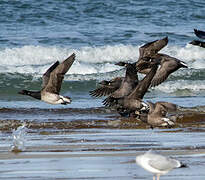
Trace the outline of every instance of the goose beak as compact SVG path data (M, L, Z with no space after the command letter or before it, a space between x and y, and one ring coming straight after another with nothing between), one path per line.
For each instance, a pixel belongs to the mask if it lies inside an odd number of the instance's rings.
M26 93L26 91L24 90L22 90L18 92L18 94L25 95Z

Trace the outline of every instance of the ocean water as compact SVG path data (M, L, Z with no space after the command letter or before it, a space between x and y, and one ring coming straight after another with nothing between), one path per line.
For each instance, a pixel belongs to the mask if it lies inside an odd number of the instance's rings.
M145 95L145 100L164 100L175 102L179 105L184 106L196 106L205 104L205 49L188 44L194 39L197 39L193 32L194 28L205 30L204 21L205 4L202 0L176 1L164 0L166 1L156 0L151 2L146 0L139 1L131 0L107 0L103 1L79 0L68 1L64 0L54 1L44 0L40 1L30 0L19 0L11 1L2 0L0 3L1 14L0 19L0 27L1 31L0 40L0 107L20 107L61 108L65 107L61 105L57 106L48 105L31 98L22 96L16 93L22 89L28 89L37 90L41 88L41 76L51 64L58 60L62 61L72 53L76 53L76 60L70 70L65 77L61 93L72 97L73 103L67 106L74 108L79 107L81 108L102 106L101 99L94 99L89 96L89 91L95 89L98 82L102 80L124 75L124 70L113 64L119 61L125 61L134 62L138 59L139 53L139 47L145 43L168 36L169 38L169 43L161 52L175 57L187 63L189 67L188 69L181 69L174 73L162 84L152 89Z
M205 2L201 0L140 0L60 0L56 1L46 0L0 0L0 111L0 178L8 180L19 179L35 180L66 179L81 179L106 180L149 179L153 176L135 164L135 156L150 149L158 150L166 155L171 155L188 165L188 168L174 170L162 179L191 179L204 180L205 175L204 168L205 161L204 138L204 127L205 117L203 112L205 105L205 49L189 44L189 42L197 38L194 34L194 28L205 31L204 21L205 17ZM187 107L180 116L177 126L172 129L149 129L148 125L131 118L120 118L117 113L103 107L102 102L103 98L91 98L88 91L95 89L99 81L112 79L117 76L123 76L125 71L114 64L120 61L136 62L139 55L139 47L148 42L165 37L169 37L169 43L161 52L177 58L187 63L189 69L181 69L174 73L162 84L149 90L144 99L146 101L166 101L175 103L180 106ZM73 53L76 53L76 60L64 79L60 94L70 96L73 100L70 105L50 105L26 96L19 95L17 92L23 89L39 90L41 86L41 77L48 67L57 60L62 61ZM19 150L18 154L14 153L15 149ZM15 147L12 152L10 147Z

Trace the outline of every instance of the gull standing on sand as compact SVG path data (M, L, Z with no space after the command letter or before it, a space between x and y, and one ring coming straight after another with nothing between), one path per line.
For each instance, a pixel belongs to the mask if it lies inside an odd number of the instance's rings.
M149 150L149 151L142 155L137 156L136 159L136 163L146 170L154 174L153 176L153 180L155 180L155 175L157 178L157 180L161 179L160 178L160 175L163 175L167 173L171 170L175 168L185 167L187 166L183 164L179 161L162 155L154 153L152 150Z
M35 91L23 90L17 93L24 95L27 95L32 97L36 99L38 99L50 104L64 104L62 105L70 104L71 102L71 98L69 97L64 96L60 95L59 94L61 87L62 82L66 73L70 68L75 60L75 55L74 53L61 63L58 61L51 66L46 72L43 76L42 88L41 91Z

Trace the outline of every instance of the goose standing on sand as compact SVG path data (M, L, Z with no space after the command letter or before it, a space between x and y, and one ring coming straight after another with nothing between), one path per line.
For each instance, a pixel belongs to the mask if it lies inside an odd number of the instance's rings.
M147 101L148 104L150 108L149 112L151 113L155 108L157 104L161 104L166 107L168 113L171 112L176 112L177 110L177 105L172 103L163 101L159 101L155 103L151 102L152 101Z
M60 95L59 94L61 87L62 82L66 73L70 68L75 60L75 55L74 53L61 63L58 61L51 66L46 72L43 76L42 88L41 91L35 91L23 90L17 93L24 95L27 95L32 97L36 99L38 99L50 104L64 104L62 105L70 104L71 102L71 98L69 97L64 96Z
M147 118L147 122L150 126L151 124L151 128L156 127L171 127L175 125L175 122L171 119L167 117L168 109L169 108L165 107L167 106L160 103L156 103L154 106L152 105L149 106L150 108Z

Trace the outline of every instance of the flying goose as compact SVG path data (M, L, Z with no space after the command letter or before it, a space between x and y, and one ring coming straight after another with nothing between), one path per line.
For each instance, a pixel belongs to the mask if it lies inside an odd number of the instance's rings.
M135 115L135 111L139 112L143 110L147 110L148 109L148 105L142 101L143 98L145 94L150 86L151 81L157 70L158 66L159 65L155 62L154 61L152 70L137 84L136 83L135 87L129 94L122 97L117 98L113 97L109 97L104 100L104 105L112 107L115 107L120 115L125 116L130 116L132 115L137 116Z
M205 32L200 30L194 29L194 32L196 36L202 39L205 39Z
M146 103L142 102L142 100L147 91L150 86L152 80L158 68L158 64L154 62L152 65L151 71L141 80L139 82L136 86L135 88L129 95L124 97L123 100L123 107L125 108L133 111L142 109L143 108L148 108L148 105Z
M140 72L146 74L151 70L150 62L153 61L158 61L160 64L160 66L157 71L151 83L151 87L154 87L160 84L166 80L170 74L176 71L181 68L188 68L187 64L184 62L178 59L165 54L159 53L156 54L152 56L154 57L148 58L143 58L143 61L139 62L137 62L138 66L142 63L146 64L145 69Z
M75 55L74 53L61 63L58 62L60 61L55 62L43 75L42 80L43 78L42 85L42 89L39 91L35 91L23 90L17 93L24 95L27 95L39 100L41 100L47 103L52 104L64 104L62 105L70 104L71 102L71 98L66 96L59 95L59 94L61 87L62 82L66 73L70 68L75 60Z
M123 98L125 96L129 95L131 93L138 83L138 78L137 71L135 63L130 63L120 62L115 65L117 65L126 67L126 72L125 77L122 82L119 88L115 91L107 98L103 101L103 104L106 106L111 106L116 105L115 100L116 99Z
M205 42L197 40L194 40L189 43L190 44L204 48L205 48Z
M189 43L190 44L201 47L205 48L205 42L197 40L194 40ZM194 32L197 37L203 39L205 39L205 32L200 30L194 29Z
M137 62L136 63L136 67L142 66L138 72L143 74L147 74L151 69L150 62L154 59L160 62L160 67L157 72L152 81L151 84L152 87L156 86L160 84L166 80L170 74L174 72L180 68L186 68L188 67L185 62L182 61L178 59L165 54L159 53L160 50L167 45L168 41L168 37L165 37L165 38L151 42L148 43L139 48L139 57ZM143 66L141 65L142 63L143 65Z
M90 95L94 97L97 97L108 96L118 89L120 88L122 81L123 83L124 77L116 77L109 81L104 80L99 83L100 87L97 88L97 89L90 91Z

